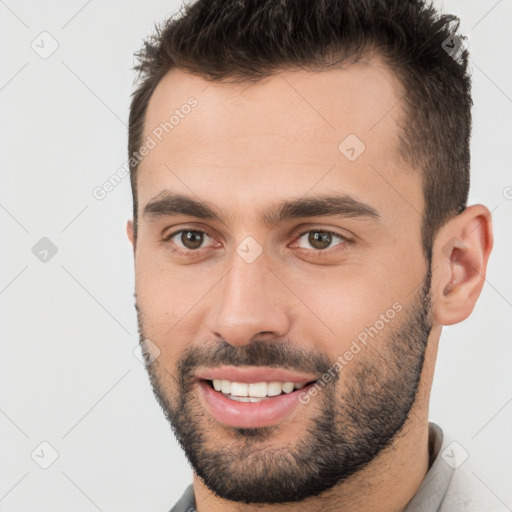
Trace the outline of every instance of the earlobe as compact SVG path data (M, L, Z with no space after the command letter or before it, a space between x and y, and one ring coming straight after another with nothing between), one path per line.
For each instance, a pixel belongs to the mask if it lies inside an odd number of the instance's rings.
M465 209L462 213L447 223L439 232L433 250L433 268L435 272L435 277L433 281L434 307L434 319L442 325L450 325L463 321L471 314L484 284L488 259L493 246L491 213L484 205L475 205Z

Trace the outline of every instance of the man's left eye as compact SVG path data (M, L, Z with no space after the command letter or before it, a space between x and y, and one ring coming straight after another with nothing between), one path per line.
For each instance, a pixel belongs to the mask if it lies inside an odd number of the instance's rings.
M339 245L347 240L341 235L335 232L327 230L311 230L306 232L299 236L298 240L301 240L307 234L307 243L311 246L316 250L323 250L327 249L331 247L331 243L336 239L340 240L340 242L334 245ZM309 247L301 247L302 248L311 248Z

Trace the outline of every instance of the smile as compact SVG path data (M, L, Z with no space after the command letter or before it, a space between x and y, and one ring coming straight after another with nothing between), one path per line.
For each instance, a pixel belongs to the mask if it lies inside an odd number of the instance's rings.
M302 389L307 383L280 382L278 381L250 383L240 382L233 382L228 380L214 379L209 381L215 390L221 392L232 400L244 402L258 402L273 397L278 396L284 393L288 394L296 390Z
M314 382L298 382L300 383L274 381L264 382L244 383L222 379L215 379L209 380L199 379L200 399L207 411L219 422L227 426L243 428L254 428L275 425L281 422L295 410L300 407L305 407L299 400L300 393L305 392Z

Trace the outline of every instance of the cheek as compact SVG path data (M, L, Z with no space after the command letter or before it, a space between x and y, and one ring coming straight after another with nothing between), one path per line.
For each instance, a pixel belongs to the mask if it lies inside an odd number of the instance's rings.
M354 340L365 341L371 339L381 339L400 323L403 307L411 299L407 295L413 287L406 280L390 279L387 269L383 266L375 266L374 268L362 267L346 272L333 273L325 280L314 279L311 283L307 280L302 283L301 290L308 290L301 297L306 305L317 314L312 323L296 317L298 324L309 331L308 338L314 340L317 348L328 354L332 360L349 350ZM301 315L302 308L296 314Z
M185 336L180 320L184 316L175 310L173 306L176 297L163 296L161 291L150 287L146 280L143 286L138 287L137 296L137 301L140 318L142 322L142 335L145 339L149 339L151 343L150 347L156 347L158 358L160 365L169 369L173 368L177 360L184 349L189 338Z
M165 367L171 367L196 334L193 330L202 324L192 320L208 290L212 285L197 277L191 267L171 271L169 267L155 261L157 257L146 258L140 257L135 272L136 280L135 284L140 318L142 322L143 335L151 340L157 345L161 352L161 360L165 362Z
M142 305L146 319L151 319L151 323L167 322L184 314L190 301L194 294L194 288L198 283L186 278L187 272L172 268L169 263L164 261L162 255L156 252L151 255L149 250L145 254L141 251L137 259L135 274L135 283L138 302Z

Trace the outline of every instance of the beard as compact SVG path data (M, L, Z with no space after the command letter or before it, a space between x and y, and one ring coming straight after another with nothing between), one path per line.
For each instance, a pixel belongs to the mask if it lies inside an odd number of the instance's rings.
M308 351L287 342L253 341L245 346L234 346L224 341L213 345L206 344L187 348L179 359L173 374L160 366L158 359L147 367L154 394L192 468L210 490L223 499L244 503L274 504L300 501L320 495L364 468L383 450L390 445L405 424L417 395L427 342L431 328L431 265L429 261L423 284L409 305L403 309L403 321L394 320L345 367L307 404L298 407L313 407L314 414L298 414L297 418L304 418L304 434L280 445L272 441L276 434L282 434L280 425L257 428L238 428L221 425L212 418L197 399L197 379L192 375L199 365L267 366L324 375L334 364L329 358L315 351ZM140 309L136 303L141 341L145 339ZM343 387L338 390L340 376Z

